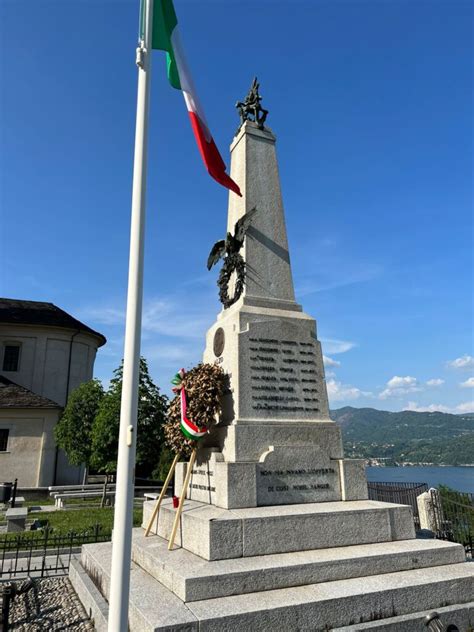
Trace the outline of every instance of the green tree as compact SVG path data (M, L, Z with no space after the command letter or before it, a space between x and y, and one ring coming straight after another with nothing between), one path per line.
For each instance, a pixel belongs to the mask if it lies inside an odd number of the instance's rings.
M57 445L64 450L70 462L74 465L86 465L85 478L91 461L92 445L92 428L101 402L104 396L104 390L99 380L95 379L83 383L70 394L64 411L55 429L55 437Z
M168 403L166 396L160 394L159 390L150 377L148 368L145 358L140 358L139 394L136 463L137 473L144 475L149 475L157 465L163 444L163 431ZM114 371L114 377L111 381L110 386L102 401L96 416L92 432L92 465L99 471L111 473L116 471L120 417L120 412L123 372L123 361L121 366Z

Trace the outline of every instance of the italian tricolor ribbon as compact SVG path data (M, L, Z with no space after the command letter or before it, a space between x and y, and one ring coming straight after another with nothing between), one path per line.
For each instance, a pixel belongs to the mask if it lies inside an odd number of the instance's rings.
M173 378L172 383L175 385L172 390L180 393L181 414L180 423L181 430L188 439L197 441L203 438L207 433L207 427L200 428L187 418L186 414L187 408L186 394L184 389L183 380L185 373L185 369L181 369Z
M182 91L198 147L205 166L209 173L217 182L241 196L240 188L230 177L226 172L226 166L220 154L209 129L204 112L197 95L181 42L177 19L172 0L154 0L153 8L152 45L153 49L165 50L167 54L167 68L169 83L175 88Z

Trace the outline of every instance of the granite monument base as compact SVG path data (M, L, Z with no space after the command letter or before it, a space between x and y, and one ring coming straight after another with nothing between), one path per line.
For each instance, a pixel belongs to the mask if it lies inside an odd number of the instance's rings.
M332 459L317 445L304 444L300 445L269 446L258 461L225 461L222 453L215 450L201 450L192 471L187 495L189 499L227 509L347 500L365 500L368 496L364 460ZM182 488L188 464L184 462L177 464L175 478L175 492L178 496Z
M436 609L446 624L455 623L461 632L467 632L474 623L474 565L466 562L463 546L449 542L415 539L410 507L372 501L319 503L229 511L187 500L178 540L185 546L168 552L168 541L156 534L145 539L143 529L134 529L129 610L129 632L222 632L246 629L255 632L318 632L339 631L420 632L426 613ZM106 632L110 585L111 543L84 545L80 559L73 560L70 569L70 579L86 610L91 613L97 632ZM167 536L174 512L170 503L165 502L157 528L158 532ZM144 516L146 522L153 503L146 502Z

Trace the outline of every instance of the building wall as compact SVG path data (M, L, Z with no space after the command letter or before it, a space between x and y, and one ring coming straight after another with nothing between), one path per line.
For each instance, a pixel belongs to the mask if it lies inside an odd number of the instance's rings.
M54 427L59 419L60 409L0 409L0 428L9 428L9 434L7 452L0 452L0 481L13 481L17 478L19 487L49 486L53 484L56 453L56 448L54 440Z
M68 393L68 375L69 377L69 393L81 383L93 378L93 368L99 341L94 335L61 328L0 324L0 374L20 385L63 406L66 402ZM21 345L18 371L3 371L3 357L5 344L17 343Z
M93 370L99 339L94 335L70 329L37 326L0 324L0 374L37 394L47 398L64 407L68 396L78 385L93 378ZM37 482L30 485L53 485L54 465L56 457L53 429L59 417L57 412L53 424L50 428L51 417L46 424L43 409L30 409L22 421L15 426L15 432L19 433L12 447L10 457L0 452L0 477L7 481L18 476L21 486L30 486L29 480L33 480L34 463L38 463L38 451L43 446L54 446L44 448L47 452L45 465L38 466L43 474L35 476L37 480L48 480L49 482ZM70 465L66 456L60 449L57 458L57 471L56 484L75 484L82 483L83 468ZM18 371L3 371L3 359L5 344L21 344ZM5 413L14 413L8 409L0 409L0 421L5 420ZM39 437L43 437L44 427L49 434L41 443ZM22 459L26 464L26 471L22 473ZM53 456L48 452L53 449ZM8 464L7 470L3 464Z

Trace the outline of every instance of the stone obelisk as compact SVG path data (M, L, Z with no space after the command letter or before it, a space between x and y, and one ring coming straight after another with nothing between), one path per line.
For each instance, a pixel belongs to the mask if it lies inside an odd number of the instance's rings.
M232 234L237 221L252 209L257 208L246 234L242 252L246 267L246 278L242 296L232 305L222 310L207 334L203 362L220 364L228 376L229 383L220 420L198 452L198 465L194 468L188 498L229 508L366 498L367 490L362 461L344 461L340 428L330 419L321 348L317 335L315 320L303 312L295 299L274 135L269 128L260 129L255 122L245 121L231 144L231 176L241 186L242 198L230 194L227 230ZM177 475L177 490L184 474L185 464L180 464Z

